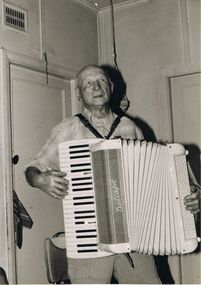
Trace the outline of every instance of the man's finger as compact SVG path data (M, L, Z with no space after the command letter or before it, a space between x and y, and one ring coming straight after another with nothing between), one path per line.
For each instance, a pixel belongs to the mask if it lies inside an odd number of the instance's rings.
M56 198L63 199L67 194L67 193L60 190L61 189L56 189L56 187L52 193L52 196Z
M56 170L51 170L51 174L55 176L61 177L65 177L67 174L64 172Z
M187 201L183 204L186 206L197 205L199 205L199 204L198 200L189 200L191 201Z
M199 209L199 205L195 204L194 205L190 205L186 206L186 210L195 210Z
M59 190L60 192L67 193L68 189L67 187L62 185L63 184L57 183L55 183L56 190Z
M66 187L68 187L69 183L69 181L67 179L58 177L55 177L55 182L60 183L62 185Z
M60 200L64 198L65 197L57 194L52 193L51 196L56 199L60 199Z
M193 193L189 195L184 198L184 201L191 201L197 199L197 193Z

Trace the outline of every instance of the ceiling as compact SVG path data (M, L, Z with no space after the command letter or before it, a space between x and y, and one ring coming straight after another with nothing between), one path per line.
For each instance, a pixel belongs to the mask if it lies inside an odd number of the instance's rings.
M89 4L93 5L100 9L102 8L109 7L110 5L110 0L86 0ZM129 1L127 0L113 0L113 5L120 4L125 3L123 2L127 2ZM137 0L132 0L134 2ZM130 0L129 0L130 3L132 1Z

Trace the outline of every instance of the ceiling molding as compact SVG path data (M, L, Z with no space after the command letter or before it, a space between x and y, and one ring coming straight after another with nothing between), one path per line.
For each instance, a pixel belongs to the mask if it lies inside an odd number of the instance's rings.
M115 4L114 7L116 9L122 9L129 8L142 5L146 4L152 1L153 0L129 0L125 1L121 3ZM110 8L111 7L105 7L100 9L102 12L102 10L106 10Z
M100 9L94 5L89 3L87 0L71 0L72 2L77 3L77 4L90 10L90 11L94 11L92 12L97 13Z
M114 8L117 9L129 8L131 7L143 5L148 3L152 1L153 0L128 0L121 3L115 4L114 3ZM110 9L109 5L108 7L106 7L100 8L90 3L86 0L70 0L73 2L79 4L79 5L88 9L96 13L98 13L100 11Z

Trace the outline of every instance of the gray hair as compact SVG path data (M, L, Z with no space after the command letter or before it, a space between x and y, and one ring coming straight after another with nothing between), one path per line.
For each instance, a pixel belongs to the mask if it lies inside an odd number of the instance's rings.
M96 68L100 70L102 70L103 74L104 73L110 83L110 79L107 73L101 66L93 64L89 64L89 65L84 66L76 75L75 79L76 87L77 88L79 89L81 84L80 85L80 80L83 73L87 70L92 68Z

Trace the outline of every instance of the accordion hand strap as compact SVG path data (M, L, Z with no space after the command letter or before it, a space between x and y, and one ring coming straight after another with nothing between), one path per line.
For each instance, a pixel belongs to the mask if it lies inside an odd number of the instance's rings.
M117 116L113 123L109 132L107 136L105 136L105 137L98 132L90 123L81 113L74 115L77 116L80 120L85 126L86 127L98 138L104 138L109 139L120 122L123 115L123 113Z

